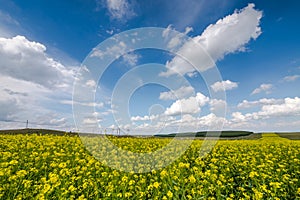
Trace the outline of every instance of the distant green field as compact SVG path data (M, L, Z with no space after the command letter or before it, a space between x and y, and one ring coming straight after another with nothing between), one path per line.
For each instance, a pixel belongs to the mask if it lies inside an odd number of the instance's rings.
M154 136L161 137L198 137L219 137L223 138L238 137L249 136L254 134L253 132L245 131L220 131L222 132L214 131L200 131L202 132L191 133L193 132L183 133L175 133L163 135L156 135ZM259 138L260 138L260 136L256 137Z
M293 140L300 140L300 132L283 132L281 133L275 133L277 134L281 137Z
M62 131L58 130L40 129L13 129L9 130L0 130L0 134L7 134L11 135L22 134L30 134L47 135L66 135L73 136L78 135L77 133L67 132Z

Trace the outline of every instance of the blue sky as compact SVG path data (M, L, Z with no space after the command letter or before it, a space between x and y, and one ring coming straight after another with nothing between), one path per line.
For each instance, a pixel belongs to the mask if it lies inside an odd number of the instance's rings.
M237 0L229 1L222 0L202 1L185 0L165 1L108 0L42 1L0 0L0 109L0 129L24 127L27 119L30 127L37 127L98 132L109 131L118 127L124 132L148 134L213 129L264 131L299 131L300 125L300 54L299 1L284 1L280 0L272 2L266 0L252 1ZM111 52L100 51L103 43L110 38L129 30L144 27L160 27L176 35L153 39L154 43L166 38L181 43L175 51L164 50L154 49L144 49L129 51L129 45L121 41L109 43ZM202 63L208 60L203 55L208 56L214 64L199 72L181 61L177 53L181 53L193 63ZM85 87L77 87L74 91L81 94L73 94L73 83L85 83L95 95L95 101L81 101L83 96L89 94ZM119 55L100 78L97 73L102 67L103 57ZM204 48L205 53L189 52L189 39ZM134 85L141 81L138 89L126 98L124 93L131 91L130 84ZM82 64L86 66L89 73L85 74L84 80L76 80L84 71ZM152 84L145 84L147 80L152 80ZM164 87L160 85L160 81L166 83ZM182 32L180 37L174 33ZM116 88L119 80L121 87ZM72 104L75 109L73 117ZM182 73L177 75L173 70ZM216 72L220 73L220 77L216 76ZM149 37L145 31L144 37ZM134 40L140 40L138 36Z

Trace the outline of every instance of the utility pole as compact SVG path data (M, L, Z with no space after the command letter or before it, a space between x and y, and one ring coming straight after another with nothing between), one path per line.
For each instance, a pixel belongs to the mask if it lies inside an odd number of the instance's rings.
M28 129L28 119L26 122L26 129Z

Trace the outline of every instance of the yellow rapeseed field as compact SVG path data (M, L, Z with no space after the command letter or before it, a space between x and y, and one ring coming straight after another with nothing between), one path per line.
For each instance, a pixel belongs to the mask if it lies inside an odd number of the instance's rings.
M187 151L173 163L165 168L147 173L122 172L108 167L96 159L85 149L79 137L44 135L0 135L0 199L141 199L300 199L300 142L281 138L274 134L263 134L263 139L253 140L222 140L204 157L199 157L199 150L203 141L195 140ZM124 149L134 152L147 152L156 150L168 143L170 139L161 139L151 138L147 139L131 138L113 138L114 142Z

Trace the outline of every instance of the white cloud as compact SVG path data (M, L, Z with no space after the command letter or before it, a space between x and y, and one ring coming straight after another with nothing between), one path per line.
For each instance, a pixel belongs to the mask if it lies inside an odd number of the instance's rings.
M0 98L0 108L1 106L0 115L0 120L2 121L10 120L12 117L12 115L16 114L22 109L21 105L18 104L17 99L11 97L9 98L3 99L3 96L1 100Z
M142 123L138 125L129 124L125 125L120 125L120 127L126 126L130 126L130 133L135 134L140 134L142 133L153 134L171 132L187 132L191 131L194 132L200 130L222 130L223 124L227 121L225 118L219 117L212 113L200 117L196 117L190 114L183 114L179 119L175 117L171 116L166 116L162 115L157 118L158 120L153 123L153 121L150 123ZM149 116L144 116L139 119L148 119ZM143 121L149 121L147 120L140 120ZM137 122L138 120L134 121Z
M278 103L269 104L265 105L262 105L261 109L257 112L243 114L239 112L233 113L232 114L234 121L243 120L255 120L262 119L286 117L289 116L289 117L296 116L300 116L300 100L299 96L294 98L286 98L282 101L278 101Z
M73 82L76 71L76 67L68 67L57 61L46 53L47 49L44 45L38 42L30 41L25 36L17 36L10 38L0 37L0 82L4 84L0 85L1 105L0 119L9 121L11 123L1 122L1 127L10 128L19 128L24 127L24 122L29 119L30 126L61 129L71 128L71 111L67 112L63 110L59 103L60 99L70 98L72 90Z
M225 80L227 81L223 81L215 82L215 83L211 85L211 87L215 92L224 91L230 90L234 89L238 87L238 83L230 81L231 80Z
M296 80L300 78L300 75L294 75L290 76L286 76L282 79L287 82L291 82Z
M215 61L223 58L227 54L245 50L245 46L251 39L255 39L261 34L260 21L262 17L262 12L254 9L255 4L250 4L241 10L237 11L237 10L232 14L225 17L217 21L216 24L209 25L201 35L194 39L201 43Z
M159 99L164 100L173 100L180 99L193 95L195 92L194 88L191 86L183 86L176 90L172 90L167 92L164 92L160 93Z
M194 30L193 29L192 27L186 27L185 30L184 34L186 35Z
M0 75L0 82L4 82L5 84L0 86L0 94L1 98L0 103L1 108L0 115L0 126L3 128L24 128L26 120L29 120L29 127L33 127L52 128L64 130L70 130L72 125L71 126L70 120L72 116L71 113L67 113L60 110L60 106L59 108L56 104L58 99L64 95L59 92L54 93L49 89L44 88L37 84L27 81L21 80L6 76Z
M18 79L36 83L42 86L49 88L61 88L72 85L73 80L75 72L73 68L68 68L53 59L46 54L46 47L40 43L27 40L24 36L18 36L11 38L0 38L0 74L10 76Z
M195 117L190 114L184 114L181 119L177 120L174 120L169 124L175 127L180 127L180 128L182 132L187 131L192 131L194 132L200 130L209 130L207 129L214 130L221 130L223 126L224 123L226 123L226 119L222 117L219 117L212 113L209 114L204 116L199 117Z
M283 103L270 105L264 105L261 110L258 114L260 116L268 116L266 117L275 116L281 116L296 115L300 115L300 98L298 97L294 97L296 98L285 98Z
M94 87L98 84L93 80L91 79L86 81L86 86L90 87Z
M234 129L239 129L257 131L295 131L299 130L300 126L299 122L300 112L300 97L293 97L295 98L275 99L262 99L255 101L250 102L245 100L237 107L243 108L247 108L255 106L259 106L258 111L245 113L239 112L233 112L231 115L231 119L227 121L227 128Z
M109 12L111 18L114 19L122 21L125 21L136 15L134 11L133 10L131 3L128 2L130 1L124 0L106 0L106 6Z
M131 52L123 55L123 59L125 63L132 67L136 66L136 64L137 64L140 57L138 54Z
M158 115L149 115L151 116L146 115L144 116L135 116L131 117L131 121L148 121L156 119L160 116Z
M251 101L243 100L243 102L239 103L237 107L237 108L242 109L249 108L257 106L267 105L271 105L281 103L285 101L282 99L277 99L271 98L273 99L262 98L264 99L260 99L256 101Z
M101 103L91 102L80 102L69 100L61 100L60 102L61 104L72 105L76 104L77 105L90 107L103 108L104 104L105 103L99 102Z
M262 12L254 9L254 4L249 4L248 6L238 11L237 10L232 14L225 17L219 20L214 24L209 25L202 34L193 38L182 45L177 54L181 55L166 63L167 71L159 75L164 76L168 76L179 73L183 74L191 73L197 70L192 66L197 66L199 71L205 71L213 67L214 65L213 61L221 60L225 55L236 52L245 51L246 47L250 40L255 39L261 34L260 21L262 17ZM209 54L212 59L211 61L203 51L203 49ZM171 27L168 27L166 33L163 35L167 36ZM189 63L183 60L180 56L181 56L191 62ZM203 52L203 55L199 55L199 52ZM174 39L178 38L177 34ZM178 40L175 44L179 44Z
M44 88L37 84L28 81L20 80L8 76L4 76L0 74L0 82L4 84L0 84L0 90L1 102L0 100L1 107L0 118L5 119L18 119L18 117L22 117L23 114L29 115L32 113L39 113L45 111L40 106L38 101L46 101L51 92L49 89Z
M266 92L267 94L271 92L270 90L274 87L273 86L272 84L261 84L260 87L259 87L254 90L253 91L251 94L251 95L258 94L262 92Z
M102 120L100 120L96 118L84 118L82 124L87 125L93 125L97 124Z
M210 109L213 112L225 112L225 110L227 105L226 101L225 101L221 99L212 99L209 101Z
M233 112L232 115L232 121L235 122L242 122L246 121L246 117L240 112Z
M107 47L104 52L98 49L93 49L93 51L90 56L91 57L97 57L101 59L104 59L104 57L109 56L115 58L113 59L117 59L122 56L123 61L127 64L132 67L136 65L140 57L139 55L131 51L131 49L122 41L120 41L120 42L113 46Z
M55 126L59 125L63 125L64 126L67 122L66 118L62 117L63 118L56 119L52 119L48 122L51 124L55 125Z
M189 114L195 114L200 112L201 111L201 107L205 105L209 100L209 98L200 93L197 93L196 96L192 96L186 99L181 99L174 102L170 107L166 109L165 114L167 115L176 116L174 115Z
M169 37L170 32L174 29L172 25L170 24L169 23L168 27L163 30L162 36L165 38Z
M103 59L105 55L106 56L112 56L116 59L122 55L127 51L128 51L127 46L123 41L120 41L119 43L113 46L109 47L107 47L105 51L102 51L98 49L93 49L93 51L90 57L97 57Z

